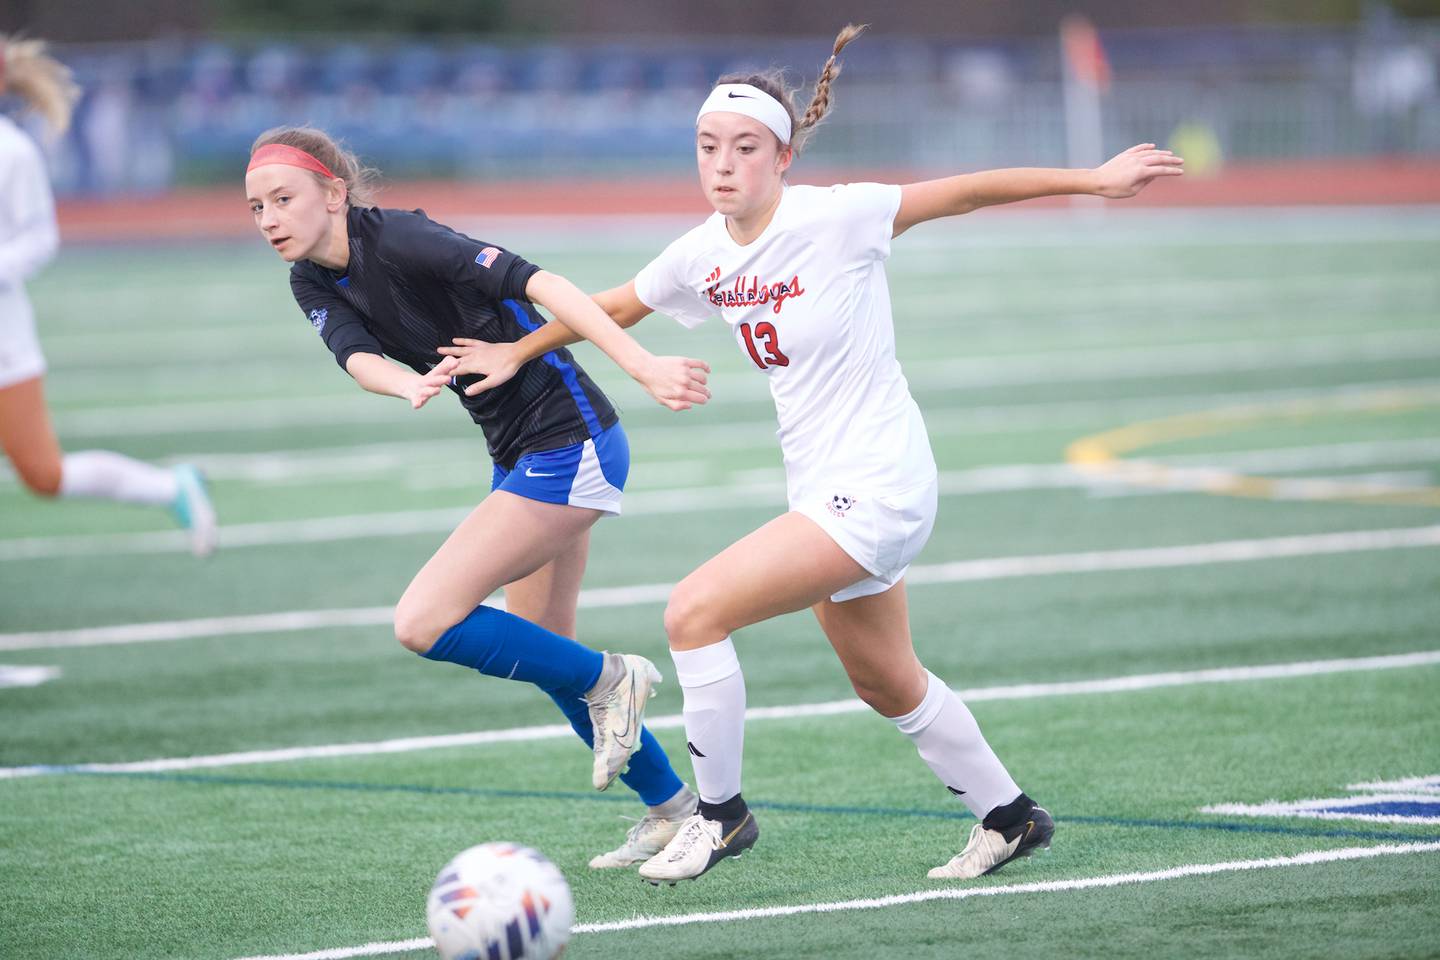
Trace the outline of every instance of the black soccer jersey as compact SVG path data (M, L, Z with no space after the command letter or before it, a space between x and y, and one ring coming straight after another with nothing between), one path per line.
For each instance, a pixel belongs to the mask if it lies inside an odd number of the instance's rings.
M496 343L516 341L546 322L525 296L526 283L541 268L500 247L473 239L427 218L422 211L352 207L347 216L350 257L347 272L342 275L305 259L291 266L291 287L296 300L342 368L353 353L364 352L387 356L424 374L443 359L436 349L458 336ZM474 397L464 396L463 387L481 378L461 376L450 385L486 437L491 458L509 470L522 454L580 443L613 425L619 419L609 401L564 348L529 362L507 383Z

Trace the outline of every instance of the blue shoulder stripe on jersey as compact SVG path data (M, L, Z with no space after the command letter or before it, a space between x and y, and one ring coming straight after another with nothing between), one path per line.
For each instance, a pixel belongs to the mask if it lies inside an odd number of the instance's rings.
M588 430L592 438L599 436L603 429L588 398L580 384L574 366L561 360L555 352L551 351L543 355L542 360L560 373L586 424ZM518 323L531 333L541 326L534 323L524 305L513 299L502 301L511 311Z

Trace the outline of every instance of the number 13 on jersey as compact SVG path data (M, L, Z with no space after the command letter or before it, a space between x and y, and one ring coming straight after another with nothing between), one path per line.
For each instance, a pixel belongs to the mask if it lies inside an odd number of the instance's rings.
M766 320L752 326L748 323L739 323L739 329L749 355L758 368L763 369L774 366L789 366L790 360L781 350L778 341L778 333L774 325Z

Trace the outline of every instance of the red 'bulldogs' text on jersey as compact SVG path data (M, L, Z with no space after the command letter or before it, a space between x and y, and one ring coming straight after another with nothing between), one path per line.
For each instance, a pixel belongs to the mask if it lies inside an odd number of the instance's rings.
M776 407L791 501L820 488L869 493L904 490L929 482L936 472L923 422L897 361L888 285L884 269L900 199L899 186L863 183L828 187L786 186L772 222L756 240L742 246L732 239L719 212L673 243L635 277L639 300L691 328L716 315L728 323L747 362L766 375Z

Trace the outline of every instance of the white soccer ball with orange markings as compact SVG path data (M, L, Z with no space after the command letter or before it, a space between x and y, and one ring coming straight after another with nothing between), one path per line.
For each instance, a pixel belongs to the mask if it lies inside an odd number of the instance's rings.
M427 904L427 923L440 957L449 960L550 960L562 954L570 936L574 913L571 892L561 871L538 851L522 845L496 842L478 845L460 853L441 870L430 891Z

